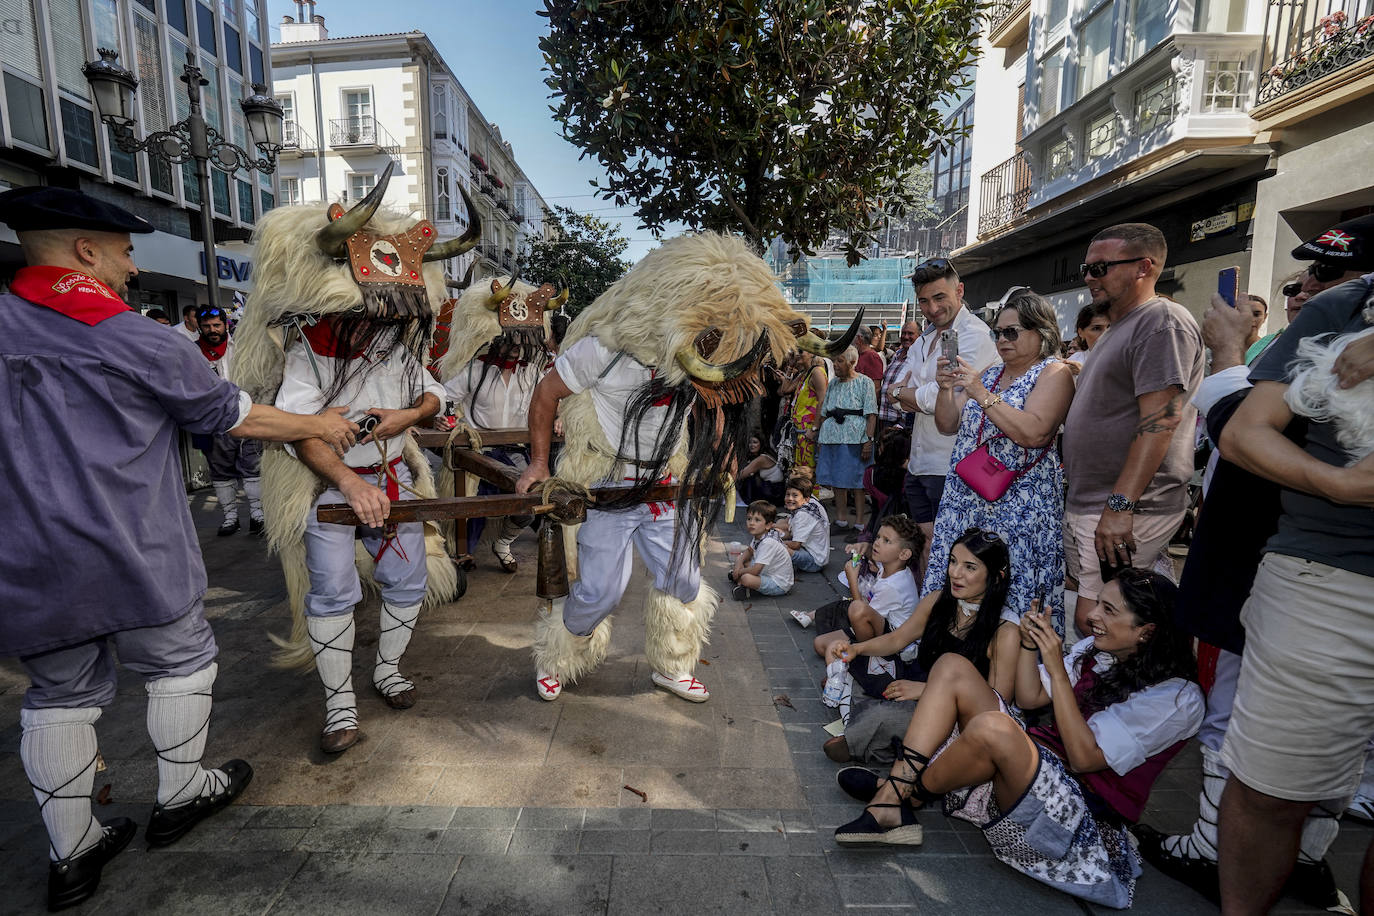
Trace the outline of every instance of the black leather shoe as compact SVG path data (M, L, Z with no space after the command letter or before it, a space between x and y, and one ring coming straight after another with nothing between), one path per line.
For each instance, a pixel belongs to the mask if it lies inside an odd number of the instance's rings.
M233 802L251 782L253 775L252 767L243 760L233 759L218 767L228 778L228 784L221 792L173 806L154 806L146 832L149 847L169 846L186 834L198 823Z
M1350 902L1339 889L1328 862L1324 859L1317 862L1297 861L1283 889L1283 895L1299 900L1310 906L1330 911L1337 911L1342 907L1350 909Z
M236 519L231 521L225 521L219 528L216 536L223 537L231 536L240 530L240 522Z
M871 801L876 795L881 782L880 776L872 771L864 767L858 766L843 767L836 775L838 786L854 799L865 802Z
M251 535L261 535L265 530L265 519L250 518L249 530Z
M112 818L103 825L103 836L96 846L79 856L50 864L48 884L48 911L55 912L77 905L91 897L97 890L103 867L130 843L137 831L137 826L130 818Z
M1144 859L1165 875L1190 887L1214 903L1220 906L1219 875L1217 863L1205 859L1176 856L1163 849L1163 842L1168 836L1144 823L1133 826L1132 831L1138 840L1139 852Z

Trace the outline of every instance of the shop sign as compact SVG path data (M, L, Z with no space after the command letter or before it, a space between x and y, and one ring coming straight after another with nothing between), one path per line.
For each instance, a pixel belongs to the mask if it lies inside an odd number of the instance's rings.
M1193 223L1190 228L1190 242L1197 242L1205 238L1226 233L1232 231L1237 225L1237 211L1233 209Z
M235 280L241 283L247 282L251 274L252 263L248 261L240 261L224 256L216 256L216 274L220 280ZM199 255L200 273L207 276L205 255L202 250Z

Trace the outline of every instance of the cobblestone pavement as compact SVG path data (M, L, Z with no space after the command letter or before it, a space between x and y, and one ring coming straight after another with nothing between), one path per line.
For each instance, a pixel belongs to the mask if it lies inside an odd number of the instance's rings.
M803 574L790 596L723 602L697 674L713 692L708 704L690 705L651 687L642 651L645 575L638 570L617 616L609 660L553 704L535 698L528 648L532 631L533 544L528 535L516 546L522 572L506 577L483 544L464 599L423 615L404 668L421 691L415 709L392 712L365 686L376 637L376 601L363 603L354 669L364 741L335 760L316 750L323 695L316 677L272 669L266 633L288 629L281 573L260 542L243 535L218 540L213 500L193 499L212 585L205 601L222 651L207 761L243 756L256 766L256 778L241 800L168 849L147 852L138 840L106 868L99 894L77 912L202 914L683 913L1075 913L1092 909L1024 878L992 859L980 834L967 825L924 813L925 844L914 852L840 850L829 833L859 810L834 784L835 766L821 754L822 726L835 715L818 701L823 668L789 609L813 609L838 593L833 576ZM13 661L0 661L0 914L42 912L46 874L46 842L18 757L18 713L25 681ZM97 724L111 802L96 812L146 823L156 771L145 729L142 684L125 673L116 702ZM1183 828L1194 810L1199 758L1190 751L1171 764L1154 791L1146 820L1163 828ZM1147 868L1137 887L1136 912L1214 912L1206 901ZM1331 856L1341 885L1352 893L1369 830L1348 826ZM744 539L741 520L720 526L708 546L705 579L725 590L723 541Z

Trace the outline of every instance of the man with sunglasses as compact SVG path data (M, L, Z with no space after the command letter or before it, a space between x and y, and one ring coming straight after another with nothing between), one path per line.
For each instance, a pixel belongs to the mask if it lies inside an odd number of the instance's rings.
M1129 565L1150 568L1178 529L1187 508L1187 482L1193 474L1193 433L1197 411L1187 400L1203 380L1204 354L1199 325L1182 305L1157 295L1154 286L1165 264L1167 246L1162 232L1146 223L1126 223L1100 230L1091 240L1081 272L1095 310L1112 320L1077 379L1077 391L1064 425L1063 455L1068 486L1064 520L1066 569L1079 586L1074 618L1079 632L1087 632L1087 618L1103 586L1102 569Z
M222 523L217 532L220 537L230 536L240 530L237 493L241 484L249 505L251 534L260 535L265 527L262 505L260 472L261 444L258 440L240 438L222 433L207 437L196 437L196 443L205 455L210 471L212 484L222 516ZM229 334L227 313L217 306L206 306L196 312L199 334L195 344L217 375L226 379L230 377L233 354L233 344Z
M905 411L914 411L909 458L903 488L907 511L924 535L922 551L918 566L918 581L923 581L934 530L934 523L950 466L956 436L940 434L933 418L939 387L936 377L941 354L941 332L952 330L958 333L959 354L978 374L998 359L996 347L991 339L988 325L966 308L963 301L964 287L953 264L947 258L933 258L921 263L911 276L919 308L926 321L926 329L919 339L910 345L901 381L888 388L887 395Z

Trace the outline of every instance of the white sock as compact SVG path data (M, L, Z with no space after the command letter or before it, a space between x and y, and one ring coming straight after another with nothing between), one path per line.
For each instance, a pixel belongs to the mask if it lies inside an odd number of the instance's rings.
M226 524L237 521L238 517L237 496L237 481L231 480L227 481L213 481L213 487Z
M260 477L242 478L243 489L249 506L251 519L259 521L263 519L261 481Z
M307 627L317 668L325 689L326 715L324 733L350 728L356 728L358 724L355 693L351 681L352 653L355 636L353 613L326 617L307 616Z
M92 813L91 801L97 757L97 741L94 725L101 715L100 708L63 708L25 709L20 712L22 732L20 754L24 769L36 797L50 840L50 860L59 861L76 856L95 846L102 836L101 826Z
M399 673L399 663L410 641L420 609L420 603L405 607L395 607L384 601L381 606L379 641L373 677L374 684L384 696L393 696L414 688L414 684Z
M1162 843L1164 851L1179 858L1203 859L1213 862L1217 862L1218 822L1218 806L1230 771L1221 763L1219 753L1203 745L1201 749L1203 782L1199 798L1199 815L1191 833L1168 837Z
M200 764L207 739L212 700L212 687L217 675L217 664L212 664L189 676L164 678L148 681L145 686L148 694L147 727L156 753L159 779L157 798L159 805L173 806L222 791L228 784L228 777L221 770L205 770Z

